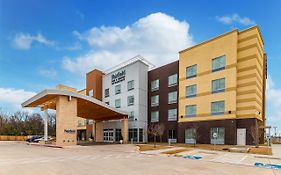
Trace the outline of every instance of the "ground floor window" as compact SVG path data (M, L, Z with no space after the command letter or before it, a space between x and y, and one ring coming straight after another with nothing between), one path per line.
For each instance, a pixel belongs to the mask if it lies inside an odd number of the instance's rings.
M138 141L138 129L136 128L131 128L133 129L129 129L129 139L130 143L131 141L136 142Z
M123 138L121 138L122 132L121 134L121 129L115 129L115 141L118 142Z
M177 138L176 134L176 130L168 130L168 139L176 139Z
M114 133L113 129L104 129L104 142L113 142L114 140Z
M185 143L192 144L196 143L195 134L195 128L189 128L185 130Z
M143 128L139 128L139 142L143 142Z
M218 128L211 128L210 136L211 140L211 144L224 144L225 138L224 140L225 136L225 128L221 127L216 127Z

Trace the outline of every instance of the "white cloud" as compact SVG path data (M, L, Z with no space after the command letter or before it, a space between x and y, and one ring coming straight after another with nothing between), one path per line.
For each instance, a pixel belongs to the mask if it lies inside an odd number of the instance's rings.
M48 78L55 79L57 76L57 71L53 69L40 69L39 72L39 74L43 76Z
M27 33L20 33L16 34L12 41L12 46L15 48L23 50L27 50L31 48L32 44L37 42L38 43L49 46L54 46L55 44L55 42L47 39L47 38L40 33L39 33L36 35L31 35Z
M222 23L225 24L231 24L238 23L244 25L254 25L255 23L256 22L247 17L241 17L236 13L234 13L234 14L226 16L217 16L216 19Z
M135 56L139 54L148 59L149 61L158 66L177 59L178 57L178 52L182 49L189 47L193 44L192 37L189 32L189 24L185 21L180 21L171 16L169 16L163 13L154 13L140 19L134 23L123 28L112 26L108 26L94 27L87 31L81 33L77 31L72 32L80 39L87 42L91 48L88 52L75 58L65 57L62 63L63 68L72 72L83 74L91 69L98 68L104 70L116 65L117 64Z
M78 42L74 43L73 45L66 47L65 48L65 49L70 51L79 50L82 48L81 44Z
M35 95L35 92L26 91L22 89L6 88L0 88L0 108L5 109L4 111L10 111L23 110L20 104L27 100L31 97Z

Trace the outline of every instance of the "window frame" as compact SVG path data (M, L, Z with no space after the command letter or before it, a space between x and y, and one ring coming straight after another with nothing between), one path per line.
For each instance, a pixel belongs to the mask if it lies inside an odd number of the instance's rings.
M168 109L168 116L168 121L177 121L177 108L172 108L174 109ZM176 111L174 115L176 116L174 117L170 117L170 112L169 111L171 111L174 110Z
M186 79L190 79L196 77L197 75L197 64L193 64L193 65L186 67ZM188 69L194 68L192 67L195 67L195 74L193 75L188 76L187 73Z
M133 106L134 104L134 95L130 95L132 96L128 96L127 99L127 105L129 106ZM132 98L133 100L133 102L131 103L129 103L130 100L128 99Z
M104 96L105 98L110 96L110 92L108 87L107 89L104 90L104 94L105 92ZM109 93L106 93L107 92Z
M115 108L121 108L121 99L119 98L120 99L115 99ZM119 101L119 106L116 106L116 102Z
M151 103L151 107L154 107L159 106L159 95L155 95L153 96L151 96ZM157 103L153 103L153 100L152 100L155 96L156 97L158 96L158 102Z
M134 80L131 80L127 82L127 90L129 91L134 90ZM129 83L132 83L132 87L130 89L129 87Z
M212 59L212 72L217 72L218 71L225 70L226 62L226 55L223 55ZM224 58L224 65L223 66L218 68L214 68L214 61L219 59L223 58Z
M191 104L193 105L186 105L185 108L185 117L188 118L192 117L196 117L197 113L197 105L195 104ZM195 107L195 113L193 114L187 114L187 108L189 107Z
M217 101L211 102L211 115L213 116L224 115L225 111L225 101L223 100L219 101ZM213 105L217 103L222 103L223 101L223 107L224 107L223 111L213 112L214 111L213 108L214 106Z
M152 124L153 123L159 122L159 111L151 111L151 120L150 118ZM155 113L157 113L158 117L157 115L157 120L152 120L154 112Z
M220 78L218 79L212 80L212 91L213 95L215 93L225 92L225 78ZM219 81L219 85L221 80L224 80L224 87L216 90L214 90L214 83L218 81Z
M186 98L190 98L198 96L197 95L197 84L191 84L193 85L186 86L186 94L185 93L186 97ZM188 90L187 90L190 86L190 89L192 87L195 86L195 93L190 95L187 94Z
M168 79L168 87L172 87L177 85L178 83L178 74L176 73L174 74L169 76ZM175 78L176 82L175 83L171 83L170 85L170 79L171 77L173 82L174 79L172 78L177 77Z
M152 81L151 82L150 86L151 85L151 89L150 87L151 91L152 92L159 90L160 86L160 80L158 79L156 79ZM153 87L152 85L154 82L158 82L158 87Z
M115 95L121 94L121 84L115 85ZM117 87L120 87L118 90ZM119 91L118 91L119 90Z
M178 97L178 92L176 91L171 91L173 92L169 92L168 95L168 104L172 104L177 103ZM175 99L171 101L170 100L170 94L173 94L171 93L176 93L176 99Z

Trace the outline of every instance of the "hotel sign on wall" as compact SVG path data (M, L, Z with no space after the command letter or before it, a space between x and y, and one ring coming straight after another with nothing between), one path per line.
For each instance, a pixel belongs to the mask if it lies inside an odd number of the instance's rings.
M125 76L126 72L125 70L118 72L112 75L112 79L111 82L112 80L112 85L120 82L125 80Z

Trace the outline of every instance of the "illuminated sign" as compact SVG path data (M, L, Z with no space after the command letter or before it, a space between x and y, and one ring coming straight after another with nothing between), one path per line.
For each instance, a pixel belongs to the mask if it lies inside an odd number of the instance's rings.
M118 72L112 75L112 79L111 82L112 80L112 85L120 82L125 80L125 74L126 74L125 70Z

